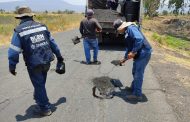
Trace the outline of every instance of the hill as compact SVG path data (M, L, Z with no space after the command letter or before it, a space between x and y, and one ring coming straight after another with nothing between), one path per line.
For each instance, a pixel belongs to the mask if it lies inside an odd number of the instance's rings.
M53 11L64 10L68 9L69 10L73 10L77 12L83 12L85 9L85 7L81 5L82 6L78 5L73 5L68 3L61 0L40 0L40 3L39 0L26 0L24 1L20 1L6 2L0 3L0 9L3 9L7 11L14 11L16 6L23 6L25 5L31 7L33 11L46 11L44 10Z

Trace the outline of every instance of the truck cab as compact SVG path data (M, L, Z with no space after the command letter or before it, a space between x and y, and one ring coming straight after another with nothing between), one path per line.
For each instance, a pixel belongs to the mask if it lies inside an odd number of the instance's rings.
M113 27L113 22L117 19L121 19L124 21L130 21L137 22L137 24L141 25L142 15L142 9L143 7L142 0L87 0L87 4L86 9L93 9L94 13L94 18L96 18L99 22L102 27L102 32L98 33L97 34L97 38L98 36L99 43L119 42L123 42L124 40L124 35L122 34L118 34L116 30ZM117 8L111 8L108 2L115 2Z

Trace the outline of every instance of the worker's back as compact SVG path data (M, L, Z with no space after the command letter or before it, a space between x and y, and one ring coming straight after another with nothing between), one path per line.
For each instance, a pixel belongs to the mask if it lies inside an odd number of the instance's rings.
M96 29L99 28L97 29L102 29L100 25L96 19L94 18L87 18L89 17L86 18L82 20L80 25L81 27L80 26L80 31L84 31L81 33L83 33L83 37L86 37L90 39L96 39Z

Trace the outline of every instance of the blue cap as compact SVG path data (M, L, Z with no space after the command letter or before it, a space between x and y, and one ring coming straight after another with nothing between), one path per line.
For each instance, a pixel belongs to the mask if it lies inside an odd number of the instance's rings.
M92 9L88 9L86 13L87 18L88 17L92 17L94 15L94 11Z

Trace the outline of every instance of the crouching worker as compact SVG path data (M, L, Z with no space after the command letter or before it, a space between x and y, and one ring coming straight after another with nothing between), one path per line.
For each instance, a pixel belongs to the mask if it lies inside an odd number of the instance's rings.
M56 55L58 62L59 63L63 63L63 58L58 47L47 28L45 25L34 21L33 18L34 15L29 7L22 7L18 9L18 15L15 16L16 19L20 19L20 23L14 30L14 32L8 53L9 65L9 70L11 74L16 75L15 68L16 70L16 65L19 61L19 54L22 53L24 58L25 63L27 67L28 72L34 88L34 98L36 102L40 109L36 109L38 110L34 111L43 116L48 116L52 114L51 108L48 97L46 91L45 85L47 76L47 73L50 67L50 62L54 60L54 54Z
M126 48L126 52L124 57L125 58L120 61L121 64L126 62L126 60L133 59L133 61L134 59L132 72L133 76L133 80L130 89L131 92L132 90L132 94L125 97L129 100L142 100L142 88L144 73L146 67L151 57L152 48L148 41L147 41L145 37L139 29L139 28L135 23L131 22L123 22L122 20L118 19L113 23L115 30L116 28L119 33L124 33L125 35Z

